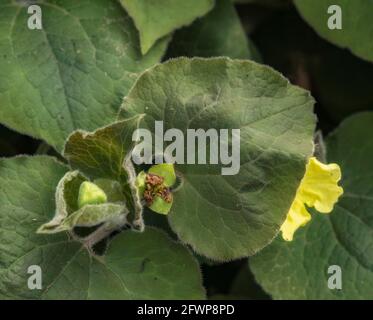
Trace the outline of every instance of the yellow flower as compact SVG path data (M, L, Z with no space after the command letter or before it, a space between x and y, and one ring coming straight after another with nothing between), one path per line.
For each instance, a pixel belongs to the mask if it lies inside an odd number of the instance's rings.
M343 188L337 185L341 178L341 172L340 167L336 164L329 164L327 165L320 162L314 157L311 157L307 165L305 174L299 186L294 200L287 215L286 219L280 229L284 240L292 241L294 233L299 227L304 226L307 222L311 220L311 216L305 206L309 207L313 207L318 211L322 213L330 213L338 199L343 193Z

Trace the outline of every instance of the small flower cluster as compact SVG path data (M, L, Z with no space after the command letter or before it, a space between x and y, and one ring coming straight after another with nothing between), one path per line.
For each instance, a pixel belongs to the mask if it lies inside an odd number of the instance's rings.
M155 174L148 173L146 176L145 181L145 190L143 196L148 206L152 206L155 196L158 196L168 203L172 203L172 194L169 188L164 185L164 178Z

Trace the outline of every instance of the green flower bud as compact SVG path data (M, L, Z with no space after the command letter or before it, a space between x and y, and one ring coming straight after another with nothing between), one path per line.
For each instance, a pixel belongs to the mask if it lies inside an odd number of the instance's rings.
M78 198L78 207L79 209L86 205L102 204L107 202L107 197L104 191L99 187L93 183L86 181L80 185L80 186Z

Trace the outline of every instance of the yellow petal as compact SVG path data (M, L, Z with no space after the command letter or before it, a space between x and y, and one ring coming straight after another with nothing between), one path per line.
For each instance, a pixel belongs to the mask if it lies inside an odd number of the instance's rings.
M324 164L318 161L315 157L311 157L307 165L305 174L299 186L294 200L289 211L286 219L280 229L284 240L291 241L296 230L310 221L311 217L305 206L313 207L318 211L322 213L330 213L338 199L343 193L343 189L338 184L341 178L341 172L340 167L336 164Z
M333 209L334 205L338 200L338 199L343 193L343 189L337 185L341 178L341 172L340 167L336 164L323 164L313 157L314 158L310 158L306 168L306 172L300 185L297 196L304 203L309 207L313 207L318 211L322 213L330 213Z
M283 239L287 241L293 241L293 236L295 232L299 227L304 226L307 222L311 220L311 216L306 209L304 205L300 200L296 198L293 202L291 207L288 213L285 221L279 230L281 230Z

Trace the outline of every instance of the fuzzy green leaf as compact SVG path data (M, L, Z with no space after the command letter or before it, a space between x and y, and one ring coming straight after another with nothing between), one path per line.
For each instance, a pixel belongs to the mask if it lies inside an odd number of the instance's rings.
M41 226L38 230L39 233L49 233L49 230L53 229L61 224L64 219L68 217L68 215L78 210L78 199L80 187L82 183L86 180L78 171L68 171L64 176L59 182L57 186L55 195L56 209L55 214L52 220L45 224Z
M84 174L93 179L103 178L118 181L127 182L128 176L124 167L125 160L131 151L134 144L132 140L132 135L138 126L142 116L137 116L127 120L118 122L103 128L98 129L91 133L79 130L74 132L68 139L65 146L63 154L68 161L72 168L77 169Z
M173 242L163 232L150 228L144 233L126 231L114 238L109 247L105 257L101 259L91 256L79 242L72 241L63 233L55 235L41 235L34 233L39 225L47 221L55 210L54 195L57 184L68 169L51 157L22 157L0 160L0 296L5 299L203 299L204 291L201 285L201 276L197 263L190 253L180 244ZM28 278L33 275L26 272L31 265L40 266L42 273L42 289L29 290L28 285Z
M126 203L130 211L134 213L134 217L130 219L133 225L136 229L143 230L144 226L142 218L142 207L140 201L140 197L135 186L136 175L130 157L133 146L132 135L137 128L142 117L140 114L130 119L114 123L106 127L101 128L91 133L79 130L70 135L66 143L64 150L64 155L73 169L77 169L91 179L107 179L117 181L122 185L123 191L123 199Z
M138 74L159 61L163 55L166 45L164 41L159 43L143 58L140 52L137 31L130 18L115 0L80 0L79 5L73 0L62 1L56 0L32 1L42 9L42 30L32 30L28 28L28 19L32 16L27 13L28 7L24 1L2 0L0 6L0 106L0 122L18 131L44 140L60 151L68 135L76 129L93 130L114 121L121 101L137 78Z
M111 221L120 217L126 219L126 215L128 214L128 210L125 204L123 193L121 195L121 200L119 204L107 203L108 198L104 191L98 186L88 181L77 171L68 171L60 181L57 186L55 198L56 200L56 211L52 220L42 225L37 231L37 233L43 234L51 234L71 230L75 227L90 227L98 225L104 222Z
M283 77L272 69L250 61L236 61L225 58L203 59L179 58L154 67L141 76L124 101L120 117L126 118L145 113L146 115L141 125L154 132L155 120L164 120L164 130L178 128L186 135L186 129L240 129L240 161L241 165L239 174L230 176L221 176L221 165L176 165L175 168L183 178L182 186L174 195L173 206L168 216L172 229L177 233L181 240L189 244L199 253L215 260L229 260L253 254L271 242L277 233L286 215L305 170L306 159L312 154L312 141L315 124L315 117L313 113L313 100L308 92L292 85Z
M366 60L373 61L373 45L372 38L373 26L371 22L373 18L373 2L364 0L316 0L295 0L294 2L300 13L303 17L322 37L335 44L344 48L348 48L356 55ZM342 29L329 29L328 24L329 18L333 16L334 10L328 14L328 8L334 5L338 5L341 9L342 17Z
M280 237L256 256L250 259L250 266L257 280L268 293L275 299L372 299L373 289L373 193L371 178L371 173L373 169L373 142L371 138L373 134L373 113L362 113L348 119L327 139L328 155L328 162L337 162L342 168L342 185L345 191L332 213L325 215L316 213L307 226L298 230L293 241L289 243L284 241ZM333 265L340 266L342 273L342 289L328 289L328 279L333 275L328 273L328 268Z
M132 18L140 34L141 50L145 55L156 42L156 41L169 34L175 30L183 26L188 25L194 21L195 19L204 15L214 7L214 0L159 0L155 1L149 0L120 0L120 2Z
M53 228L48 228L45 233L57 233L63 231L69 231L76 227L91 227L96 226L102 223L112 221L121 217L120 221L123 221L128 213L128 210L124 204L119 204L106 203L102 204L98 204L94 205L86 204L86 205L70 215L65 219L58 225Z

